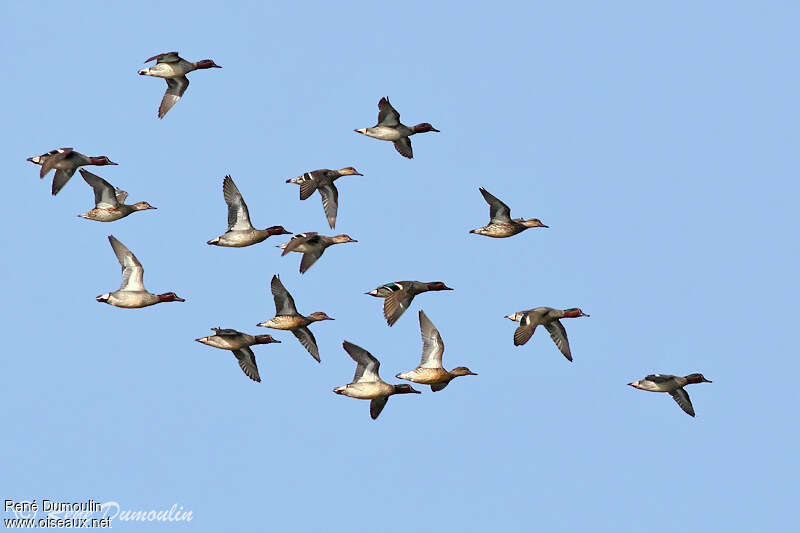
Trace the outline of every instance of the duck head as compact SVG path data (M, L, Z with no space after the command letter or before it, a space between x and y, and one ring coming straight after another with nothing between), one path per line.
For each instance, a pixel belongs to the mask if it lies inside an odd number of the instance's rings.
M205 60L198 61L195 65L197 69L219 68L223 68L222 67L218 65L211 59L203 59Z
M410 393L421 394L421 392L415 389L407 384L398 384L394 386L394 394L406 394Z
M345 167L337 171L340 177L341 176L352 175L356 175L363 176L363 174L359 173L354 167L350 166L351 167Z
M281 343L281 341L273 338L271 335L267 334L264 335L259 335L254 337L257 345L258 344Z
M686 377L689 383L700 383L705 382L712 383L712 381L707 379L700 373L692 373Z
M429 123L421 123L416 125L412 128L415 133L436 132L440 132L440 130L436 129Z
M282 226L272 226L266 229L268 231L270 235L280 235L291 234L293 233L288 231Z
M435 281L437 282L431 282L427 283L427 286L428 290L432 291L451 290L455 290L446 286L444 283L440 281Z
M176 293L172 292L166 292L168 293L159 294L158 297L160 302L171 302L176 301L181 302L185 302L185 299L178 297Z
M90 157L91 163L92 165L99 166L114 165L118 165L118 163L112 161L106 156L98 156L94 157Z
M459 367L453 368L450 372L450 374L457 376L474 375L478 375L478 374L471 371L468 367L460 366Z
M148 202L143 201L141 202L134 203L133 206L137 211L139 210L143 210L158 209L155 207L150 205Z
M334 320L336 320L334 318L330 317L324 312L315 312L310 315L307 317L313 321Z

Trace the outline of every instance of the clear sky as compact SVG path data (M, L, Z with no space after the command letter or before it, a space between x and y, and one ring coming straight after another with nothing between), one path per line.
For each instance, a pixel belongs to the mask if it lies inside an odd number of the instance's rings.
M4 289L0 367L4 412L0 497L18 500L116 501L125 510L161 510L176 504L194 513L188 528L200 531L782 531L796 521L798 459L796 343L798 148L797 3L650 2L466 3L222 3L194 2L3 3L4 184L0 268ZM379 357L384 380L416 366L421 351L417 310L424 309L445 339L445 367L466 365L480 375L460 378L440 393L392 397L378 421L370 421L368 403L336 395L330 389L351 381L355 365L340 346L346 338ZM93 206L91 190L77 174L56 198L26 158L64 145L120 164L89 169L157 208L107 225L75 217ZM298 274L299 254L280 257L281 236L242 250L205 245L227 228L221 181L227 173L238 183L257 228L280 224L294 232L347 233L360 242L333 247L304 275ZM98 304L94 296L118 289L120 269L106 238L111 233L128 246L145 266L145 285L153 292L175 291L187 301L131 311ZM323 360L318 365L290 334L254 327L275 314L268 280L277 272L303 312L324 311L337 320L312 325ZM165 83L135 74L147 57L176 49L188 60L213 58L223 69L193 72L189 90L163 121L155 118ZM516 349L508 313L539 306L580 307L592 317L565 320L575 363L560 355L544 330ZM254 384L241 373L232 354L193 342L216 326L274 335L284 343L254 347L263 382ZM388 144L352 132L375 124L381 96L389 96L406 124L429 122L442 131L413 137L415 159L406 161ZM351 166L365 175L341 178L337 230L328 229L318 195L300 203L297 186L284 181L310 169ZM383 283L403 279L442 280L455 291L421 295L394 327L386 327L379 300L362 294ZM500 240L467 234L489 220L480 185L508 203L514 216L537 217L550 226ZM668 395L636 391L625 384L651 373L702 373L714 383L688 387L698 417L686 416ZM148 529L116 521L115 529Z

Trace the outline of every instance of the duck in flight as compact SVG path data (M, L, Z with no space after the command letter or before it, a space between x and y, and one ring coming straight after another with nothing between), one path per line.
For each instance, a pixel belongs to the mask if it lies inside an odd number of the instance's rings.
M377 419L391 395L399 394L420 393L409 385L405 384L392 385L385 382L380 378L379 373L380 362L371 354L363 348L344 340L343 347L357 365L354 377L351 383L333 389L334 393L358 399L370 399L370 415L373 420Z
M481 186L479 189L490 208L490 222L485 226L468 232L495 238L503 238L515 235L529 228L540 227L547 228L549 227L536 218L526 220L521 218L511 219L509 206L504 203Z
M271 281L271 291L273 295L277 314L272 318L256 325L258 326L282 330L290 330L316 361L321 362L316 339L307 326L313 322L325 320L335 320L323 312L315 312L308 316L303 316L298 312L293 298L284 286L277 275L274 275Z
M640 380L628 383L628 385L641 390L656 392L668 392L685 413L693 417L695 416L695 412L692 403L688 394L684 388L686 384L707 383L712 383L712 381L707 379L700 373L693 373L684 377L671 375L657 374L651 374Z
M353 167L346 167L338 170L320 169L304 173L304 174L295 178L286 180L286 183L292 183L300 185L300 201L305 200L311 196L315 191L319 191L322 201L323 208L330 227L331 229L335 228L338 208L338 191L334 183L335 180L343 176L350 175L364 176Z
M167 52L152 57L146 60L145 64L156 59L156 64L151 67L139 70L138 74L166 79L167 88L158 110L158 118L162 119L167 113L179 100L185 92L189 85L189 80L185 74L200 69L223 68L210 59L206 59L196 62L189 62L179 56L177 52Z
M389 141L393 142L395 149L403 156L407 158L413 158L413 152L410 137L418 133L435 132L440 132L440 130L436 129L429 123L421 123L411 127L406 126L400 122L400 115L389 101L388 97L382 97L378 104L379 111L378 122L375 126L367 128L355 129L354 131L376 139Z
M578 308L573 308L562 310L546 307L541 307L533 309L522 311L504 317L513 321L520 322L520 326L516 329L513 337L515 346L525 345L532 336L537 326L542 324L548 331L552 339L563 355L572 363L573 360L566 331L559 319L564 318L586 317L590 316Z
M419 366L413 370L396 374L397 378L417 383L430 385L432 392L442 391L455 377L470 375L478 375L462 365L450 371L443 369L442 358L445 347L439 332L424 312L420 309L419 314L420 327L423 344L421 360Z
M292 234L286 231L283 226L274 226L261 230L256 229L252 226L248 208L240 192L229 174L223 180L223 195L228 208L228 231L224 234L207 242L207 244L225 247L244 247L259 243L273 235Z
M152 294L145 289L143 283L143 268L140 262L129 249L112 235L108 235L108 239L122 268L122 282L118 291L106 293L96 297L96 301L123 308L141 308L164 302L185 302L183 298L178 297L173 291L161 294Z
M268 334L255 336L243 333L233 329L215 328L211 328L216 334L196 339L196 341L209 346L225 350L229 350L233 352L237 359L241 369L247 377L256 382L262 382L259 373L254 353L250 346L261 344L280 343L281 341L274 339Z

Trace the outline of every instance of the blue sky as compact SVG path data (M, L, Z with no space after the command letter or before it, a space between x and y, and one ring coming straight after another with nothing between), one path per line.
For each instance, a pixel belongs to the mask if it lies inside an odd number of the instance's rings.
M184 527L197 530L504 531L780 531L794 516L797 474L796 390L789 378L799 372L794 338L798 261L796 222L798 129L795 3L569 2L527 5L405 2L400 5L216 3L186 2L4 4L5 185L2 243L4 378L3 498L114 501L129 510L167 509L175 503L194 513L192 523L175 525L113 523L116 529ZM416 366L421 351L417 310L424 309L445 339L445 366L467 365L480 376L461 378L440 393L392 397L378 421L369 420L368 403L334 395L330 390L351 380L355 366L340 345L346 338L379 357L384 379ZM313 325L323 361L320 366L289 333L271 332L284 343L255 347L263 382L255 385L240 372L232 354L194 343L215 325L266 334L254 325L275 314L267 283L278 272L303 313L323 310L337 320ZM92 191L77 175L55 199L27 158L63 146L113 159L119 166L89 168L131 195L159 207L107 225L78 218L92 206ZM331 248L305 275L298 275L299 254L280 257L281 236L242 250L206 246L227 227L220 182L230 173L243 193L256 227L281 224L293 232L347 233L360 242ZM131 311L98 304L93 297L119 287L119 267L105 236L113 233L143 261L147 289L176 292L188 301ZM514 348L508 313L542 305L581 308L592 317L565 321L575 361L568 364L542 330L524 347ZM175 49L189 60L212 58L224 69L194 72L183 99L160 121L155 117L165 83L136 75L146 57ZM351 130L374 125L381 96L389 96L406 124L428 121L442 131L414 137L414 160L402 159L389 144L357 135ZM351 166L365 175L339 179L340 205L336 232L328 229L317 194L303 203L287 180L311 169ZM455 291L421 295L392 329L381 317L381 301L362 294L380 284L401 279L442 280ZM688 418L668 396L636 391L624 384L652 372L686 374L697 370L715 382L689 387L698 418ZM489 220L480 185L508 203L514 216L537 217L550 226L498 241L466 233Z

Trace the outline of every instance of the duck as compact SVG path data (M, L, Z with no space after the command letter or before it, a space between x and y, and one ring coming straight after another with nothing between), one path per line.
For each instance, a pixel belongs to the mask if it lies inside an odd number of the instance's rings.
M343 348L357 364L355 373L352 383L332 389L334 393L358 399L370 399L370 415L373 420L377 419L384 408L390 396L397 394L421 394L419 391L406 384L393 385L385 382L379 376L380 363L374 356L364 349L348 341L343 341Z
M391 105L388 97L382 97L378 104L379 111L378 122L374 127L355 129L355 132L374 138L381 140L392 141L396 150L403 156L410 159L414 157L410 137L411 136L418 133L435 132L441 132L429 123L421 123L411 127L406 126L400 123L400 116L396 109Z
M209 346L225 350L229 350L233 352L237 359L241 369L247 377L256 382L262 382L259 373L254 353L250 347L259 344L279 343L282 341L274 339L271 335L251 335L240 332L234 329L211 328L215 335L195 339L196 341Z
M695 418L695 412L689 396L684 388L687 384L706 383L712 383L712 381L707 379L700 373L693 373L683 377L679 376L664 374L651 374L640 380L628 383L628 385L638 389L654 392L668 392L685 413Z
M173 291L161 294L152 294L145 289L143 283L143 268L140 262L129 249L112 235L108 235L108 239L117 258L122 268L122 282L118 291L106 293L96 297L96 301L122 308L141 308L164 302L185 302L185 299L178 297Z
M552 339L563 355L572 363L573 360L566 331L559 319L563 318L590 317L579 308L571 308L563 310L546 307L539 307L530 310L520 311L504 317L513 321L520 322L520 326L516 330L513 337L515 346L525 345L532 336L537 326L542 324L548 331Z
M80 169L81 177L93 188L95 200L95 207L86 213L78 215L78 217L101 222L112 222L125 217L134 212L146 210L158 209L144 201L133 204L125 204L128 193L112 185L104 179L84 169Z
M442 358L445 347L439 332L423 310L419 310L419 320L423 346L420 364L416 369L396 374L396 378L429 385L433 392L442 391L455 377L470 375L477 375L467 367L459 366L450 371L443 368Z
M151 67L139 70L137 74L155 77L164 78L167 84L167 88L158 110L158 118L162 119L167 113L180 99L190 84L186 74L197 69L223 68L210 59L206 59L196 62L190 62L180 57L178 52L168 52L156 55L144 61L145 64L156 59L156 64Z
M223 178L223 195L228 208L228 231L224 234L207 242L208 245L227 247L244 247L259 243L274 235L292 234L282 226L274 226L261 230L255 229L251 223L248 208L240 192L229 174Z
M490 193L484 188L480 186L479 190L490 207L490 220L489 224L483 227L472 230L468 233L482 235L495 238L506 238L517 234L527 229L536 227L549 228L549 227L536 218L526 220L521 218L510 219L510 207Z
M257 324L257 326L283 330L290 330L316 361L321 362L316 339L307 326L313 322L333 319L323 312L315 312L308 316L303 316L298 312L293 298L280 280L278 275L274 275L270 284L276 308L276 313L275 317Z
M51 169L56 169L55 176L52 183L51 195L55 196L66 184L74 174L77 169L82 166L93 165L97 166L118 165L118 163L112 161L106 156L87 156L73 150L73 148L66 147L59 148L38 156L27 158L28 161L41 166L40 173L40 178L43 178Z
M290 252L299 252L303 254L300 264L299 270L301 274L305 273L322 255L327 247L335 244L359 242L345 234L338 235L330 237L329 236L319 235L315 232L306 232L294 236L287 242L276 247L283 249L281 256L284 256Z
M338 191L334 183L335 180L343 176L350 175L364 176L351 166L337 170L325 169L320 169L308 172L298 177L286 180L286 183L292 183L300 185L300 201L304 200L310 197L315 191L319 191L322 201L323 208L330 227L334 230L337 217L338 205Z
M417 294L431 291L454 290L440 281L429 282L411 281L395 281L380 286L364 294L385 299L383 309L384 316L390 328L398 320L409 306Z

